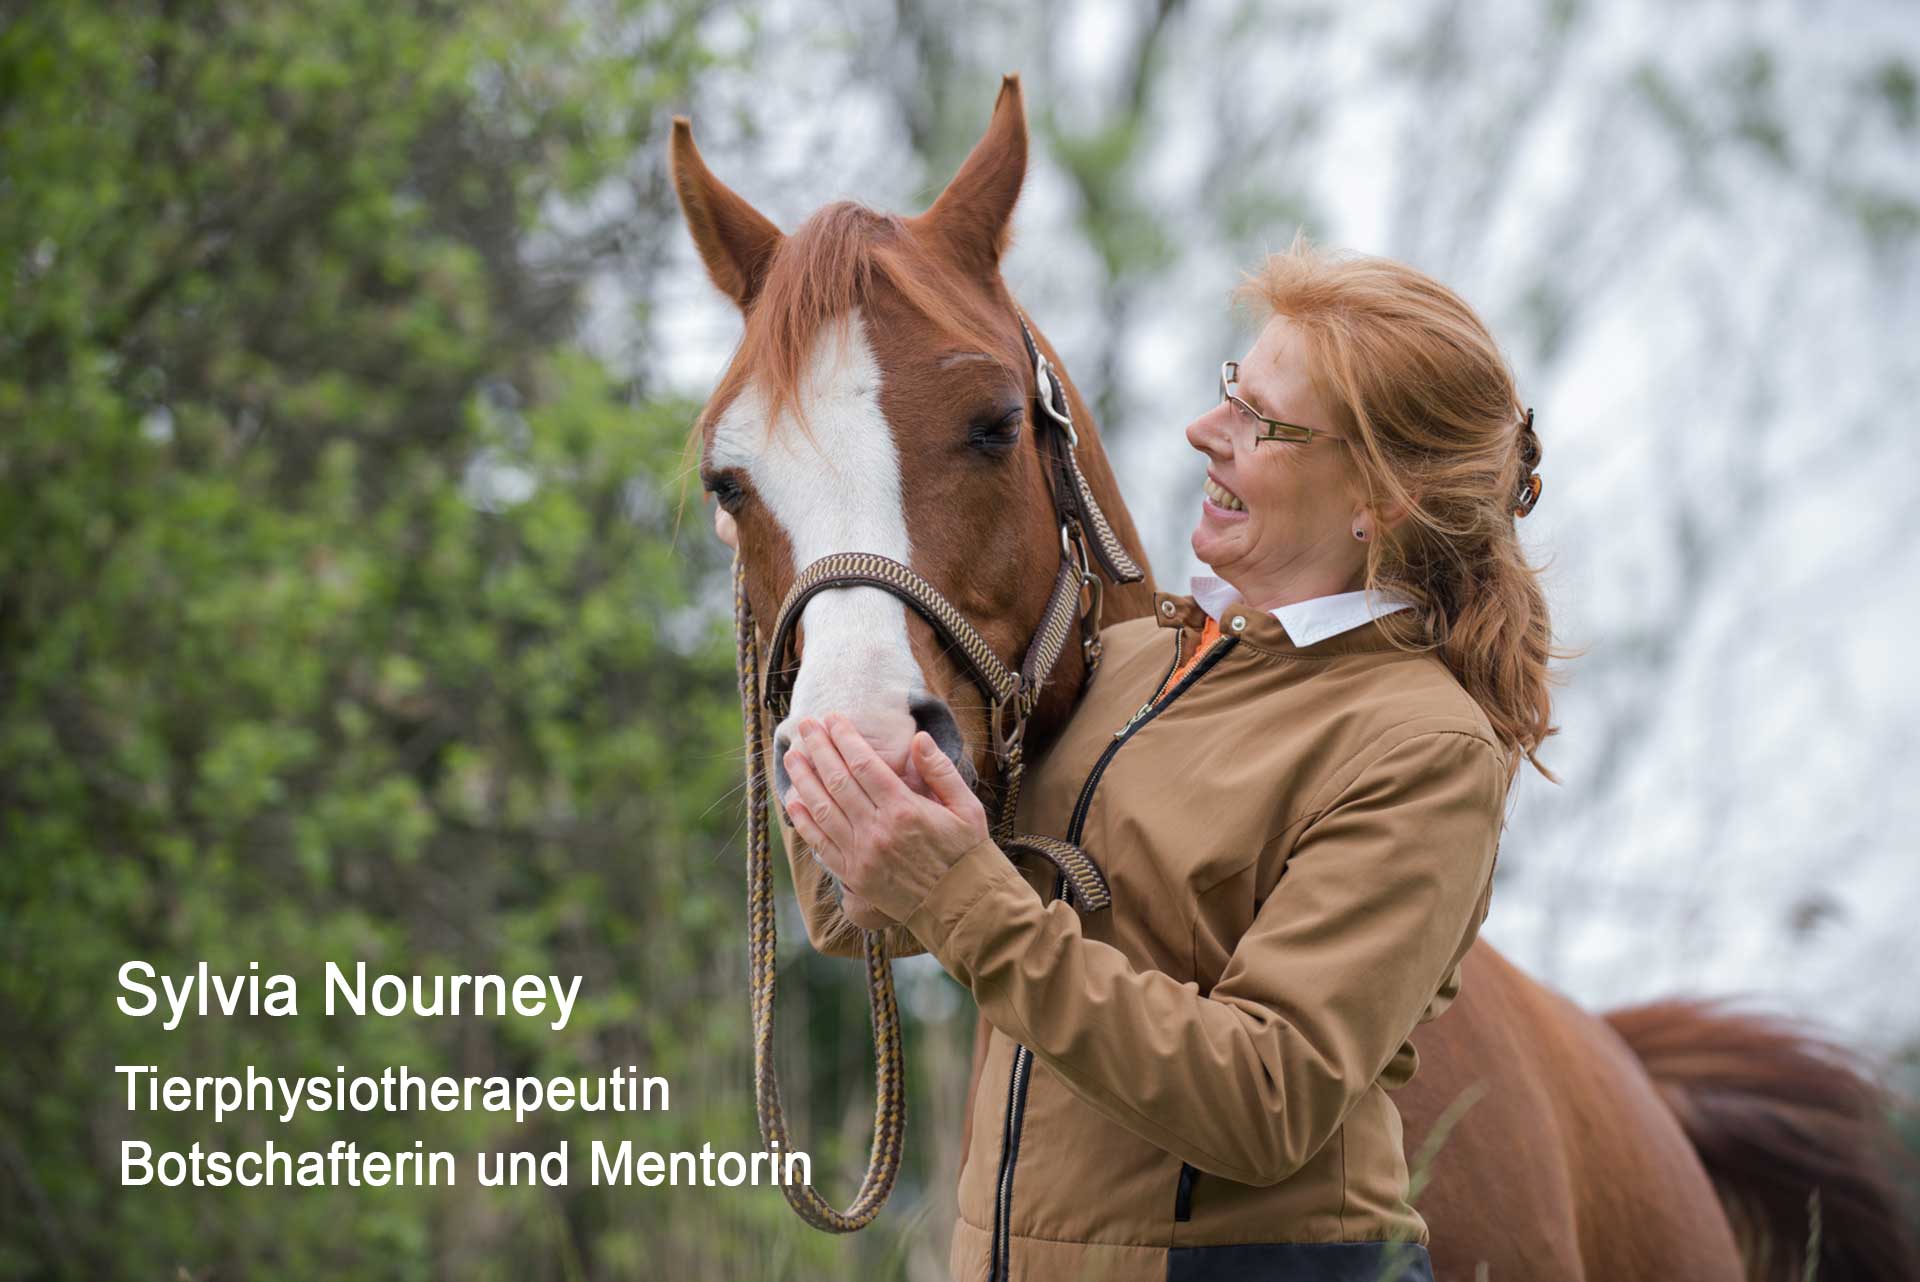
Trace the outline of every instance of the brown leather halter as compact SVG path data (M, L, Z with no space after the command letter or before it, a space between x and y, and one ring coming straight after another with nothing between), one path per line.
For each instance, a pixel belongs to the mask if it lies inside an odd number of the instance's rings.
M872 587L894 595L928 622L986 696L1000 789L990 809L994 839L1008 855L1037 854L1056 868L1064 896L1081 912L1096 912L1111 903L1107 882L1091 859L1070 843L1040 835L1016 835L1012 828L1025 766L1024 743L1027 724L1077 622L1088 679L1098 667L1102 584L1095 565L1116 583L1134 583L1145 577L1111 529L1076 461L1078 441L1065 391L1021 316L1019 322L1034 374L1035 434L1047 466L1063 556L1053 590L1019 669L1008 667L975 628L942 594L910 567L876 553L833 553L803 568L776 614L763 677L757 627L746 595L743 560L734 560L737 667L745 728L747 769L750 989L757 1115L762 1139L771 1152L793 1152L774 1065L776 939L768 808L767 728L786 717L799 665L791 662L797 624L807 602L825 590ZM876 1050L876 1101L873 1141L866 1173L854 1201L842 1212L807 1184L781 1186L801 1219L824 1232L850 1233L872 1222L894 1187L904 1146L905 1094L902 1040L892 975L882 932L866 932L864 952Z

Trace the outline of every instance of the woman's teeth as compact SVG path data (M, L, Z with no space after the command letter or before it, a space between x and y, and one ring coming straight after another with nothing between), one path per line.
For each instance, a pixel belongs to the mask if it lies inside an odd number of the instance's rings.
M1219 506L1232 511L1245 511L1245 505L1238 497L1214 481L1210 476L1204 479L1203 489L1206 497Z

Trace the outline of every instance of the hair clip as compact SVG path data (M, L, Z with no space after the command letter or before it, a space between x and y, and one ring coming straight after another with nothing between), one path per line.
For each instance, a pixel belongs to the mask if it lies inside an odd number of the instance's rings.
M1512 510L1516 519L1527 517L1537 503L1542 489L1542 479L1538 473L1531 473L1525 483L1524 489L1525 493L1518 506Z

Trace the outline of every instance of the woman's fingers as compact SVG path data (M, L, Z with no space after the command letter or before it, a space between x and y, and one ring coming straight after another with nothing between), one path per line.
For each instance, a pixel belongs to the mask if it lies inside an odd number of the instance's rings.
M783 758L792 783L788 806L796 831L806 839L848 893L865 900L894 921L903 921L931 892L946 869L988 834L983 810L954 767L926 734L917 735L909 750L934 795L913 792L845 718L834 715L826 726L808 717L794 723L795 746Z
M862 811L870 811L874 804L844 759L824 725L808 717L796 725L796 732L805 747L808 760L820 781L839 807L857 823Z
M793 748L784 758L795 797L808 814L811 823L828 844L844 850L850 843L852 830L846 815L837 805L815 770L807 753ZM789 818L794 814L791 801L788 808ZM818 843L809 838L809 844L818 848Z
M967 802L974 800L973 794L952 762L927 733L921 731L914 736L913 747L921 778L926 781L938 801L949 810L961 810Z
M825 848L829 845L824 833L815 821L803 802L796 797L787 803L786 810L787 816L794 829L805 843L817 852Z
M896 772L876 754L865 738L845 716L835 713L828 715L826 723L827 733L850 773L875 808L909 796L909 791Z

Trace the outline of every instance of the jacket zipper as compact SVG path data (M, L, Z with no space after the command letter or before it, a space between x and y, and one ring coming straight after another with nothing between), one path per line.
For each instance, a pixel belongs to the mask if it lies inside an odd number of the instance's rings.
M1193 1186L1199 1172L1195 1167L1183 1161L1180 1171L1176 1195L1174 1218L1176 1222L1190 1222Z
M1009 1080L1007 1109L1003 1125L1003 1144L998 1176L990 1264L989 1282L1006 1282L1010 1277L1010 1221L1013 1178L1018 1155L1033 1056L1026 1046L1016 1046ZM1125 743L1219 662L1237 642L1237 638L1222 638L1172 689L1147 701L1115 734L1091 770L1076 801L1065 840L1077 844L1098 783L1114 756ZM1180 665L1185 633L1177 634L1174 661L1155 688L1157 693ZM1055 897L1063 892L1065 877L1056 877Z

